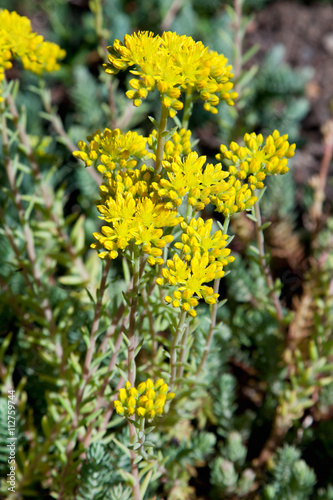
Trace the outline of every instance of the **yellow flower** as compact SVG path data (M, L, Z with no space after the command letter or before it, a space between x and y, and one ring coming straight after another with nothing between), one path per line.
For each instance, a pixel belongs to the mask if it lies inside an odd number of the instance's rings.
M163 263L162 254L162 248L173 240L173 235L163 235L163 227L174 227L184 219L179 216L175 210L169 210L164 208L163 204L156 205L150 198L134 199L131 193L127 192L124 196L118 194L115 199L108 197L102 205L96 205L101 214L100 218L111 224L110 226L102 226L101 233L92 233L97 242L92 244L91 247L97 249L105 249L109 252L103 252L98 255L103 259L107 257L114 259L118 256L118 250L124 250L133 239L136 245L141 245L143 252L149 255L148 261L151 265Z
M224 190L219 190L214 187L211 191L210 199L211 203L215 205L218 212L222 212L226 216L231 215L236 212L250 209L258 199L254 194L254 189L263 189L266 175L277 174L284 174L289 170L287 166L287 160L293 156L295 151L295 144L289 144L287 135L280 136L279 132L276 129L266 140L263 146L263 135L249 134L245 134L244 138L245 146L240 146L233 141L230 145L230 149L223 145L220 148L221 153L216 156L219 160L226 159L231 163L228 168L229 173L228 182L228 189Z
M198 304L198 298L204 299L206 303L211 304L215 303L219 295L214 292L213 288L207 286L203 283L208 283L215 279L223 277L224 273L221 262L216 261L210 265L208 252L204 252L201 256L198 250L192 258L190 262L184 261L175 253L172 260L167 260L167 267L162 269L162 274L163 278L156 279L157 284L161 286L167 283L172 286L177 286L177 290L173 294L174 300L169 296L165 297L166 302L171 304L176 308L180 307L194 318L197 315L194 309Z
M208 164L205 165L206 157L201 155L199 158L196 152L192 152L186 157L181 158L177 156L168 161L163 161L162 165L167 174L167 178L162 178L151 183L152 188L154 189L159 197L168 197L170 201L167 202L165 206L171 208L180 206L186 194L187 195L189 204L197 211L202 210L210 203L216 204L218 212L222 204L222 209L231 207L236 201L237 190L234 188L235 180L228 171L223 171L221 163L216 165Z
M0 83L4 77L4 71L12 66L11 60L17 58L21 59L24 68L29 70L40 75L43 71L54 71L59 69L58 59L63 59L67 53L56 44L49 42L44 42L43 37L32 31L29 19L14 12L10 12L6 10L0 10ZM0 101L2 100L0 95Z
M266 175L273 174L285 174L289 170L287 166L287 159L293 157L295 153L295 144L290 145L288 141L288 134L281 136L279 132L275 130L272 135L268 136L263 146L263 137L261 134L257 135L255 133L249 134L245 134L244 139L245 147L241 147L236 142L231 142L229 151L223 144L220 148L221 154L217 155L218 159L226 158L232 163L229 167L229 172L238 179L247 179L251 190L264 188L263 181Z
M238 94L232 91L233 84L230 80L232 76L232 68L224 56L211 51L200 42L196 42L190 37L184 35L180 36L175 33L165 32L161 36L148 32L139 32L132 35L125 35L123 43L116 39L113 46L109 47L108 63L104 65L106 73L115 74L130 67L130 72L137 77L130 81L131 90L126 93L127 97L133 100L134 106L139 106L151 90L158 89L163 106L169 109L170 116L174 116L184 105L180 99L181 92L191 93L196 92L205 103L204 108L213 113L217 112L216 107L220 100L224 100L230 105L234 104L233 100Z
M202 254L208 251L209 261L211 263L217 260L224 266L234 261L234 257L229 257L230 249L225 248L227 243L228 235L224 235L220 230L211 235L213 219L209 219L205 222L200 216L198 219L192 218L189 224L182 222L181 226L184 232L181 236L181 242L174 243L176 248L182 251L182 255L185 260L191 260L191 256L195 254L198 250Z
M79 151L76 151L72 154L77 158L79 158L85 162L86 166L91 166L93 163L97 165L97 169L103 174L110 172L117 168L134 168L137 164L138 160L147 159L152 156L146 151L147 142L146 138L136 133L130 131L124 134L118 129L112 131L107 128L102 132L98 131L87 138L89 142L87 145L84 141L79 141Z
M151 420L156 416L162 415L166 400L170 400L174 398L175 394L171 392L168 392L169 389L167 384L161 378L154 383L151 379L147 379L146 381L139 384L138 388L132 387L130 383L126 381L125 388L119 389L119 399L114 402L114 408L119 415L129 417L135 415L141 418L147 418Z
M157 284L161 286L166 284L177 287L172 296L168 295L164 298L166 302L176 308L180 307L190 315L195 318L196 313L194 309L198 304L198 299L204 299L207 304L215 304L219 295L215 293L212 287L207 286L207 283L224 276L224 268L229 262L233 262L234 258L230 255L230 249L226 248L227 240L228 236L223 234L220 230L212 234L211 232L213 221L211 218L205 222L202 218L192 218L189 224L182 222L181 227L184 231L181 237L181 241L174 244L175 248L180 251L180 256L175 254L172 259L166 261L166 267L162 268L162 276L156 280Z
M146 413L147 410L145 408L141 407L140 406L137 410L137 413L139 417L144 417Z

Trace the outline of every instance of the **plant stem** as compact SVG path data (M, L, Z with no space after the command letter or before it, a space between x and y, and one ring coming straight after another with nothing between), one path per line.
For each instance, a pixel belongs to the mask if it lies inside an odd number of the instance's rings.
M260 209L259 200L254 204L254 212L256 220L256 234L257 244L259 252L259 259L260 265L266 281L267 285L269 289L269 294L271 298L276 311L276 316L280 326L283 331L284 329L283 321L284 317L282 307L279 298L274 289L274 283L270 268L267 261L265 256L264 241L264 237L262 227L262 221Z
M105 265L103 269L102 274L99 295L96 304L95 311L90 337L90 342L89 347L87 351L85 360L84 364L83 377L86 378L90 372L90 367L96 344L96 334L98 330L100 322L101 313L102 305L103 298L106 287L106 282L107 278L111 265L111 260L108 260Z
M211 306L211 310L210 325L205 347L204 348L204 353L196 373L196 377L198 380L199 375L206 363L211 346L213 338L215 328L216 324L216 319L218 306L218 302L217 302ZM218 293L219 287L220 279L214 280L214 293Z
M128 381L131 383L132 387L135 386L136 371L135 358L135 351L138 341L138 336L136 332L136 317L138 302L139 281L140 273L140 260L137 251L137 247L133 244L133 283L131 293L131 303L128 338L129 342L128 349ZM134 478L133 491L133 496L134 500L141 500L138 466L135 464L136 454L135 450L131 450L130 454L131 466L131 472ZM127 420L128 421L130 437L130 441L133 442L136 435L136 431L134 426L131 422L134 416Z
M98 297L95 308L95 312L90 335L90 340L85 359L82 377L82 382L77 390L75 398L75 408L69 435L78 428L80 415L81 405L84 395L85 390L92 376L91 365L92 358L95 350L96 342L96 334L99 328L103 298L106 287L106 282L112 260L108 260L104 266L101 279L99 296ZM71 461L71 456L76 444L75 438L68 441L66 451L67 463L61 475L62 481L60 496L64 494L65 483Z
M139 275L140 267L140 262L139 258L137 254L137 249L133 244L133 281L131 293L131 301L130 314L129 325L128 338L129 342L128 351L128 380L133 387L135 384L136 373L135 356L135 349L137 345L138 337L136 330L136 317L138 302Z
M169 385L170 387L170 391L173 392L176 377L177 373L177 347L183 335L186 316L187 315L186 311L182 311L179 320L177 328L174 334L170 355L171 377Z
M169 112L167 107L166 109L166 107L162 105L161 108L161 114L159 127L158 132L157 144L156 153L156 173L158 174L161 172L162 168L163 153L164 151L165 138L163 135L167 128L167 120Z
M95 8L91 9L94 15L95 25L95 29L99 42L101 49L101 53L100 55L102 60L108 58L107 43L105 39L109 35L108 31L104 29L103 24L103 6L101 0L94 1L94 7ZM110 114L110 119L111 129L115 129L117 125L116 122L116 114L117 114L115 94L114 89L113 80L107 74L106 86L108 91L108 95Z
M181 356L180 360L181 364L178 368L177 374L177 378L180 379L182 378L184 371L184 365L187 360L187 356L188 352L187 345L189 334L189 325L188 323L185 330L185 334L183 336L181 346Z
M188 86L186 91L185 102L182 119L182 126L186 131L188 128L189 123L190 115L191 117L193 107L192 90L190 86Z
M178 13L182 6L183 2L183 0L174 0L171 5L162 21L161 26L161 30L163 31L167 31L171 25Z
M193 211L193 207L190 205L188 200L189 196L187 194L187 203L186 218L186 222L188 225L192 217Z
M145 285L141 290L144 308L144 316L148 317L150 333L151 337L151 347L152 365L154 368L155 364L155 360L157 351L157 345L156 334L154 326L154 318L153 318L149 303L147 291Z
M241 75L242 71L242 37L243 39L242 30L242 6L243 0L234 0L234 5L235 19L233 24L234 26L234 31L235 35L234 40L235 51L234 64L234 75L236 82L235 91L239 93L239 85L238 81Z
M313 227L312 232L312 246L317 240L317 235L320 228L320 223L323 213L323 206L325 199L325 191L329 169L330 167L333 154L333 120L329 120L322 128L322 132L324 136L324 151L320 166L320 170L318 179L314 187L313 203L310 209L310 216Z
M230 222L231 216L229 215L230 216L226 216L224 222L222 233L225 235L228 233L229 224Z
M139 436L139 441L141 445L137 453L144 457L146 459L148 459L148 456L144 449L145 435L144 436L145 424L145 419L146 418L142 417L140 419L140 427L139 431L141 434L140 438Z
M104 396L105 392L107 386L110 381L110 374L113 370L117 361L118 356L123 339L122 337L122 333L125 323L126 318L124 318L118 332L112 355L107 369L107 373L104 379L102 384L99 389L95 406L94 410L96 411L101 408L105 400ZM86 433L83 440L83 444L86 450L90 444L91 440L92 432L94 428L94 422L96 421L97 417L92 420L86 430ZM105 426L106 428L105 418L102 425L104 431ZM123 381L119 387L119 388L123 385ZM100 428L98 432L103 432ZM110 418L112 414L111 411ZM109 421L107 419L107 424Z

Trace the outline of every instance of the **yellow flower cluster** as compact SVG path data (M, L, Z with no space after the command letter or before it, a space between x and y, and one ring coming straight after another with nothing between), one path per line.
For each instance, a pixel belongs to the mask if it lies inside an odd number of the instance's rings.
M221 191L211 197L211 203L216 205L216 210L223 213L224 215L228 215L251 208L258 198L253 193L255 189L263 189L266 175L281 174L288 172L287 162L289 158L293 157L295 153L295 144L290 145L288 141L288 135L280 136L279 132L275 130L272 135L268 136L263 146L264 140L262 134L245 134L244 139L245 146L240 146L233 141L230 145L230 149L223 145L220 148L221 153L216 156L217 160L227 159L232 163L228 168L229 173L228 182L230 186L232 196L226 200L226 194Z
M225 56L209 50L200 42L196 42L190 37L170 32L164 32L161 37L150 32L139 32L132 35L125 35L123 43L115 39L113 46L108 47L109 54L108 58L109 63L104 65L106 73L115 74L130 67L134 67L129 71L137 77L129 81L132 89L127 92L127 98L132 99L135 106L139 106L149 93L157 88L160 94L162 105L169 109L169 114L172 118L184 106L180 99L182 91L191 94L196 92L205 103L204 106L206 110L216 114L219 101L224 100L231 106L238 94L232 91L233 83L229 80L233 77L232 68Z
M133 240L136 245L142 245L142 249L148 256L147 262L152 265L163 264L162 249L173 240L172 235L164 233L163 228L171 228L179 224L184 219L176 212L186 196L188 204L198 211L211 203L226 216L251 208L257 199L253 190L263 188L266 175L284 173L288 170L287 159L294 155L295 145L289 145L286 135L280 136L277 131L267 138L264 146L262 135L246 134L244 138L245 147L241 147L232 142L229 151L223 144L218 159L226 159L232 163L227 170L223 170L222 164L206 164L206 157L191 151L190 132L183 129L174 133L165 145L162 174L156 174L153 168L143 164L138 168L138 162L144 162L155 157L153 151L156 140L156 132L146 138L134 132L122 133L119 129L113 130L106 129L88 138L88 144L80 140L80 150L73 154L84 161L87 166L94 165L103 174L104 180L100 188L101 199L96 203L102 219L110 225L93 234L97 242L92 244L92 248L101 249L100 258L117 258L119 250L124 250ZM182 266L176 257L168 273L186 272L188 276L192 275L191 266L197 265L197 259L191 265L192 258L199 259L191 245L186 244L184 232L182 243L182 257L188 261ZM208 237L208 226L200 227L200 231L206 231L204 238L200 235L201 240L209 243L201 252L201 258L213 242L212 237ZM186 308L196 300L186 292L181 304ZM200 284L194 288L200 292L203 283L209 281L201 271ZM204 288L206 297L210 300L210 294ZM218 266L213 272L221 272ZM220 245L220 236L216 235ZM191 236L188 232L186 238Z
M97 131L92 137L88 137L89 145L82 141L79 142L80 151L73 152L75 157L82 159L88 167L94 162L98 170L103 173L104 181L100 187L101 198L97 204L97 208L101 214L101 218L111 225L101 227L101 232L92 233L97 242L91 245L92 248L105 250L98 254L101 259L108 258L115 259L118 255L118 250L123 251L133 240L136 245L142 245L142 251L148 255L148 261L151 265L163 263L162 254L162 248L174 238L170 235L163 236L163 228L176 226L182 219L175 210L167 209L156 196L155 191L150 187L151 183L159 180L152 169L143 164L140 168L135 168L139 160L149 159L153 154L147 152L146 147L147 143L146 139L135 132L128 132L124 134L118 129L112 131L107 129L102 133Z
M163 235L163 228L171 228L180 223L183 219L177 212L173 206L168 207L157 194L152 186L159 183L160 176L156 175L153 168L143 165L139 168L135 168L138 162L151 158L154 154L146 150L148 140L135 132L128 132L124 134L118 129L112 131L106 128L103 133L99 132L88 138L88 144L82 141L79 142L80 151L74 152L74 156L84 161L87 167L94 164L103 175L104 181L100 187L101 198L97 204L97 208L101 214L100 218L111 225L101 227L101 232L95 232L93 235L96 240L90 247L103 251L98 254L101 259L108 258L115 259L118 255L118 250L123 251L133 240L136 245L141 245L144 253L148 254L147 260L150 265L163 264L162 253L162 248L173 240L173 235ZM182 129L179 134L175 133L169 142L169 150L189 147L189 134Z
M163 159L169 161L173 158L187 155L191 153L191 144L190 140L191 136L191 131L181 128L180 130L175 132L170 139L166 142L164 146ZM153 130L147 140L150 149L154 150L157 142L157 137L158 135L156 130ZM155 155L153 158L155 159Z
M262 134L245 134L244 139L245 147L240 147L236 142L231 142L229 151L225 145L220 146L221 153L216 156L219 159L225 158L233 162L229 167L229 172L235 177L242 180L247 179L251 190L264 188L263 181L268 174L284 174L289 171L287 164L288 158L294 157L296 144L289 145L288 139L288 134L281 136L279 132L275 130L272 135L268 136L263 146L264 140Z
M126 382L125 387L119 390L118 400L114 401L114 406L117 413L122 416L131 417L135 415L141 418L146 418L150 420L162 415L165 404L166 401L174 398L175 394L169 391L168 385L161 378L154 383L151 379L147 379L146 382L141 382L137 388L131 386L129 381Z
M97 241L90 246L97 249L104 248L106 251L99 253L99 257L103 259L107 257L114 259L118 256L118 250L124 250L133 239L136 245L142 245L142 251L149 255L147 260L150 265L159 264L163 264L162 253L162 248L173 240L173 235L163 235L163 227L173 227L181 222L182 217L179 217L176 211L166 209L162 203L156 204L148 197L134 198L132 192L127 192L123 195L119 194L114 198L108 197L103 205L97 205L98 210L103 216L99 217L112 225L101 227L102 234L97 232L92 234Z
M162 269L162 276L155 281L161 286L167 283L171 286L177 286L177 290L174 291L172 297L167 295L164 300L176 308L180 307L191 316L195 318L196 314L194 309L198 304L198 298L203 298L207 304L215 304L219 295L214 292L213 288L203 284L220 278L224 276L223 268L230 262L234 261L234 257L229 257L230 250L225 248L226 244L227 236L218 231L211 235L212 223L212 219L208 220L205 223L201 217L197 219L193 218L188 225L184 222L180 223L183 230L181 238L181 242L176 242L174 246L181 252L180 255L175 254L172 260L167 260L167 267Z
M112 171L117 167L121 169L124 168L133 168L137 165L138 161L152 157L146 150L147 144L147 139L137 133L130 131L124 134L118 129L112 131L106 128L103 132L97 131L94 135L87 138L89 145L80 140L78 145L80 150L73 153L74 156L84 161L87 167L93 164L103 174Z
M224 180L229 176L229 173L222 170L222 164L213 165L208 163L204 168L206 160L206 156L199 156L196 152L192 152L183 158L177 156L169 161L163 161L162 165L167 174L167 178L163 178L158 182L152 183L152 186L160 197L167 197L171 200L165 204L169 208L180 206L186 194L187 195L189 204L197 210L202 210L207 204L211 203L211 196L216 192L228 194L230 190L229 182Z
M177 242L174 244L175 248L179 249L183 258L187 261L191 261L191 256L198 252L202 254L208 251L209 262L220 261L223 267L229 263L234 261L234 257L229 257L231 250L226 248L228 236L227 234L223 234L220 229L211 235L213 219L209 219L205 221L200 217L198 219L192 218L189 224L184 221L180 224L183 231L181 238L181 242Z
M57 44L43 41L43 37L31 31L30 19L19 15L14 11L0 10L0 83L4 77L4 71L12 67L11 60L15 58L21 59L24 68L40 75L44 71L54 71L59 69L58 59L63 59L65 56L65 51L58 46Z

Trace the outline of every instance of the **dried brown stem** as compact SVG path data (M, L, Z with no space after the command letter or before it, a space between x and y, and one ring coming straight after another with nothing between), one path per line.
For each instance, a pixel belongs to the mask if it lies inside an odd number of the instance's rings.
M235 49L234 68L234 75L236 82L235 90L239 93L239 86L238 81L241 75L242 69L242 46L243 42L242 29L242 6L243 0L234 0L234 10L235 14L234 27L234 31L235 35L234 40Z
M172 3L165 16L161 23L161 31L167 31L176 17L182 6L183 2L183 0L174 0Z
M323 206L325 199L325 191L329 169L332 160L333 154L333 120L329 120L325 125L322 130L324 137L324 152L320 167L320 173L315 185L314 196L314 201L312 206L310 210L310 215L313 222L315 235L319 228L320 217L321 218L323 214Z

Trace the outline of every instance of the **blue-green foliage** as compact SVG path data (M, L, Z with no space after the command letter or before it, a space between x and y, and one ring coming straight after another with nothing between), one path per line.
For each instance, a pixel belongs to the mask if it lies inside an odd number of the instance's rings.
M274 480L271 484L267 485L264 490L264 498L271 500L301 500L309 497L313 490L316 481L316 477L313 470L307 466L306 462L300 458L300 452L295 447L286 445L279 450L276 459L272 472Z

